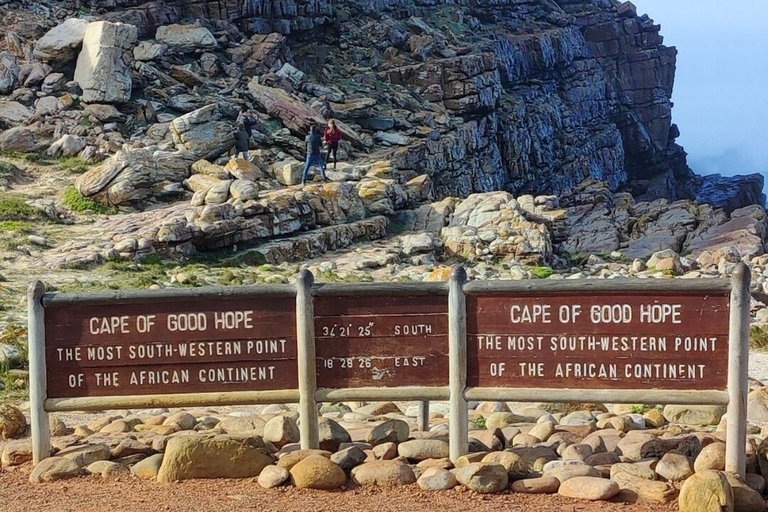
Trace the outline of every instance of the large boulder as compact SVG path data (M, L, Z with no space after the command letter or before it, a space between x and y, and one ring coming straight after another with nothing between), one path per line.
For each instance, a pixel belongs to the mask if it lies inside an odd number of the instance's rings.
M109 159L78 177L75 182L75 186L82 196L91 197L102 204L117 205L131 205L159 198L169 185L182 183L189 175L190 166L197 159L193 154L183 151L163 151L153 147L134 150L119 151Z
M11 128L0 133L0 151L9 152L28 152L34 150L36 146L36 141L34 135L30 129L26 127L22 126Z
M324 456L318 455L310 455L302 460L291 468L289 472L291 477L291 481L296 487L302 488L328 490L340 487L346 483L346 475L342 468Z
M70 18L50 30L38 40L34 49L33 54L37 60L48 63L55 67L58 64L65 64L72 60L76 57L78 49L82 45L87 28L89 24L87 20L75 18Z
M56 157L67 157L76 155L82 151L87 145L84 139L76 135L66 134L52 144L51 145L46 152L49 156Z
M734 512L734 502L732 489L725 475L719 471L709 470L695 474L685 481L680 491L678 503L680 512Z
M211 104L177 118L171 122L170 131L177 149L184 151L188 151L198 159L211 160L226 152L234 146L233 124L219 120L219 112L216 105Z
M0 95L6 95L11 93L15 89L18 84L18 81L20 69L16 61L15 56L7 52L0 52Z
M664 407L663 414L666 420L670 423L705 426L719 424L722 417L727 411L725 407L721 406L670 405Z
M540 265L550 258L552 251L552 245L548 229L545 225L529 221L518 201L505 191L471 195L457 207L448 227L444 228L441 233L447 254L472 261L479 258L492 257L498 260L514 259L521 262Z
M137 40L137 28L132 25L102 21L89 23L83 41L83 47L78 58L74 78L83 91L82 98L85 102L125 103L131 99L132 83L129 67L132 58L130 50Z
M459 483L472 490L481 494L492 493L496 493L505 490L508 484L508 475L507 471L502 465L482 462L475 462L456 469L454 473Z
M382 460L367 462L351 470L351 477L354 482L362 486L392 487L393 486L408 485L416 482L416 478L411 468L406 464L398 460Z
M215 436L191 436L173 437L168 442L162 464L157 477L158 482L167 482L190 479L213 478L245 478L258 476L264 467L272 464L273 460L266 452L266 447L260 438L237 438L225 435Z
M34 468L30 475L30 482L36 483L51 482L76 477L82 474L83 470L75 463L68 459L60 457L51 457L43 460L38 464Z
M190 25L172 24L158 27L155 38L158 42L168 45L170 49L181 52L188 52L198 50L209 50L215 48L217 44L215 37L207 28L196 25Z

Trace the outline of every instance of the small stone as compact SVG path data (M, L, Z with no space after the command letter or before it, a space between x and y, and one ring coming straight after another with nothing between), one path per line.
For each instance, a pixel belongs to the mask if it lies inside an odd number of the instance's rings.
M350 442L351 440L350 434L337 422L329 418L321 418L319 422L318 432L319 436L319 445L320 449L335 452L339 450L341 444Z
M387 442L400 443L408 440L410 433L410 429L407 423L401 420L389 420L373 428L366 437L366 441L374 446Z
M302 450L297 450L286 454L280 457L277 462L277 465L286 469L289 470L296 464L305 458L312 455L320 455L330 459L331 453L323 450L307 449Z
M13 439L24 436L27 428L27 423L24 414L16 407L9 405L0 405L0 440Z
M562 483L567 481L572 478L585 476L594 477L600 477L600 474L594 467L583 464L577 465L571 465L561 466L544 472L544 476L555 477Z
M459 483L460 483L469 489L482 494L497 493L506 489L508 484L508 475L507 471L502 465L498 464L479 462L475 462L454 470L454 473Z
M30 475L30 482L35 483L51 482L76 477L82 474L82 470L74 461L60 457L50 457L43 460L35 466Z
M621 490L619 494L620 499L631 503L640 502L669 503L677 497L677 489L669 483L665 482L648 480L623 472L619 472L612 478L619 486Z
M530 430L528 434L538 439L542 442L547 441L556 431L555 424L547 421L541 421Z
M346 483L346 475L342 469L327 458L320 455L310 455L302 460L291 468L289 472L293 485L299 488L327 490L336 489Z
M354 468L351 473L351 477L354 482L362 486L392 487L393 486L408 485L417 481L413 471L409 466L398 460L382 460L367 462Z
M491 452L482 459L482 462L502 465L507 470L509 481L512 481L525 478L528 473L528 468L524 459L520 456L511 452Z
M354 446L335 453L331 456L330 460L340 466L344 471L349 472L355 467L363 463L367 458L366 453L359 447Z
M759 493L747 485L746 481L734 473L725 472L724 474L732 490L734 502L734 512L750 512L757 511L761 512L765 510L766 504Z
M717 442L708 445L704 447L696 458L694 465L694 471L697 473L702 471L711 470L723 471L725 468L725 459L726 447L725 443Z
M591 446L586 444L572 444L565 448L562 454L563 460L571 460L584 461L592 455L593 451Z
M417 481L417 485L423 490L428 491L438 491L451 489L455 487L458 483L455 475L446 469L432 467L426 469L422 474Z
M264 468L259 475L258 480L259 485L264 488L273 488L281 485L287 481L290 477L289 471L277 465L271 465Z
M58 437L65 436L69 434L69 430L63 420L59 418L54 416L50 416L49 421L50 435L54 437Z
M683 483L679 497L678 504L680 512L731 512L735 509L732 489L726 477L723 473L713 470L704 470L694 474Z
M293 418L286 416L276 416L265 423L263 431L263 438L278 447L282 447L286 444L299 442L299 429L297 423Z
M543 477L525 479L514 481L511 485L511 490L514 492L536 494L552 494L557 493L561 484L558 478L545 476Z
M685 480L694 473L694 467L690 460L685 454L672 451L665 454L657 464L655 471L663 480L673 482L680 482Z
M614 481L597 477L576 477L568 480L560 485L558 492L562 496L593 501L602 501L609 500L619 493L620 488Z
M397 445L391 442L386 442L373 447L372 450L376 458L380 460L389 460L393 459L397 456L398 452Z
M184 412L179 412L174 414L167 417L163 424L163 425L175 427L178 431L189 430L193 430L196 423L195 417L188 413Z
M520 423L525 423L527 418L509 412L494 412L487 417L485 425L487 429L501 428Z
M157 454L150 456L135 464L131 469L131 473L138 478L152 480L156 479L163 460L163 454Z
M402 457L409 459L420 461L427 459L437 459L449 457L449 446L447 442L439 440L421 439L408 441L401 443L398 447L398 454Z
M610 477L615 480L615 476L620 473L624 473L647 480L656 480L656 473L650 468L640 464L624 463L613 464L610 470Z
M0 458L0 466L4 467L17 466L33 460L32 443L30 438L25 439L12 440L7 443L3 449Z
M58 458L65 458L71 460L79 467L84 468L96 461L109 459L111 454L110 448L106 445L102 444L94 444L83 446L73 446L60 451L57 455Z

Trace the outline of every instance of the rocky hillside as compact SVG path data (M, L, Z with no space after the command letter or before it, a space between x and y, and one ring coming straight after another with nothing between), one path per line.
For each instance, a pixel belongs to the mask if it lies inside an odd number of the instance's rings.
M500 190L518 194L559 194L588 178L604 180L613 191L624 187L643 199L695 199L729 210L762 201L759 176L733 180L701 179L689 170L671 114L676 49L664 46L658 25L631 5L610 0L436 0L277 0L153 2L93 0L89 2L3 2L4 19L7 29L0 66L0 121L5 127L26 126L0 138L0 150L29 151L57 140L53 153L78 154L93 162L122 149L147 146L188 152L173 157L175 167L153 153L127 158L155 168L127 181L151 181L151 191L129 192L114 166L80 191L89 196L107 190L100 200L123 205L173 196L196 158L216 159L230 148L229 132L241 104L253 106L263 115L258 146L267 149L261 170L288 156L301 157L301 140L311 122L332 116L347 123L344 157L354 162L374 151L399 173L429 175L434 198ZM206 106L213 107L182 126L173 119ZM77 138L62 142L65 133Z
M31 274L67 290L111 279L110 288L283 281L305 263L327 280L439 279L453 262L477 265L473 277L592 276L722 275L740 258L761 265L768 235L761 176L699 178L688 168L670 113L676 50L663 45L658 26L627 2L558 0L251 0L243 2L0 2L0 22L6 29L0 48L0 251L6 285L0 289L0 309L15 309ZM344 134L331 183L300 185L307 129L334 117ZM236 118L244 105L256 113L259 122L251 141L252 162L231 159ZM211 255L213 263L204 273L173 268ZM224 266L278 265L242 275ZM138 273L127 284L113 275L119 269Z

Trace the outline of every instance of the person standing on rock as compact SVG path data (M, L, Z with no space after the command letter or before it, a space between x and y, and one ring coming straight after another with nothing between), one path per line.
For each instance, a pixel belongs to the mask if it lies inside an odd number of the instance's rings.
M342 137L341 131L337 127L335 121L331 119L328 121L328 125L323 134L323 140L327 145L328 149L325 161L330 163L331 152L333 155L334 170L336 170L337 164L337 155L338 145Z
M251 114L247 106L243 105L240 113L237 120L239 126L241 123L243 127L249 138L251 138L253 133L253 128L257 123Z
M245 161L250 161L249 156L249 152L250 138L248 134L243 126L238 125L238 130L236 131L234 136L235 140L235 150L234 159L237 159L242 152Z
M308 173L311 167L317 165L320 169L322 178L324 182L329 181L325 174L325 163L320 151L322 142L322 138L320 134L320 130L317 125L313 125L305 140L307 151L307 155L302 177L302 185L306 184Z

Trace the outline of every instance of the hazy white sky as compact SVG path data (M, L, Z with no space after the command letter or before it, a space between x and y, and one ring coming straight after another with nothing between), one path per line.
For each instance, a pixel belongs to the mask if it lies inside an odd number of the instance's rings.
M674 93L673 121L677 123L682 134L679 140L689 154L689 163L695 172L702 174L717 172L725 174L768 173L768 136L766 132L768 121L768 0L633 0L640 14L646 13L661 26L666 45L678 47L677 72Z

